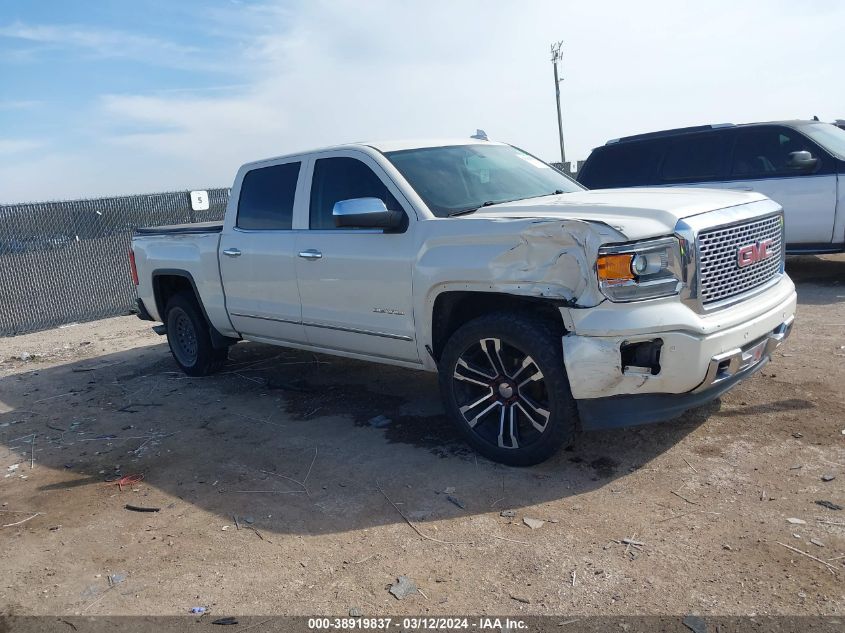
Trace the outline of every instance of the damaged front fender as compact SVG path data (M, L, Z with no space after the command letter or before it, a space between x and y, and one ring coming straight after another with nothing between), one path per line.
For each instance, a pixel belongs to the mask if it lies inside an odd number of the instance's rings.
M490 261L488 268L491 278L503 289L507 287L517 294L565 300L574 306L589 307L596 305L603 300L596 281L595 264L600 246L608 241L622 241L625 237L607 225L577 220L538 220L532 222L516 235L517 243Z
M568 219L521 219L488 217L441 220L421 223L421 245L414 271L417 323L421 335L418 341L424 364L428 364L429 355L424 348L432 343L432 318L435 301L440 294L451 291L501 293L518 296L547 299L574 307L592 307L604 302L595 274L595 265L599 248L605 243L625 241L625 236L617 230L602 223Z

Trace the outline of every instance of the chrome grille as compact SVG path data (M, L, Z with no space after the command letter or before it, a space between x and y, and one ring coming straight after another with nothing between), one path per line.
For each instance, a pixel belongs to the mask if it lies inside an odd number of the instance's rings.
M698 234L699 272L699 300L705 305L731 298L768 282L781 272L783 259L783 223L780 215L766 217L741 224L705 230ZM766 259L753 263L746 267L739 267L738 262L739 249L771 238L772 244L769 250L773 255Z

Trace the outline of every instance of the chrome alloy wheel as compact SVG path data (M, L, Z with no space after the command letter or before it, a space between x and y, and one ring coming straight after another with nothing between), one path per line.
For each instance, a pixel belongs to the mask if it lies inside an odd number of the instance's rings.
M525 447L537 441L548 426L550 415L549 395L543 373L532 357L496 338L485 338L472 345L463 352L456 362L452 378L453 389L460 413L472 432L485 441L501 448L516 449Z

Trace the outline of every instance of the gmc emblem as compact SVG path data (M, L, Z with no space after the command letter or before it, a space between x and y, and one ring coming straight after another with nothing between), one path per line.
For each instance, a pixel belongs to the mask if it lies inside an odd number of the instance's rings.
M737 262L739 267L743 268L768 258L775 254L769 250L773 243L773 239L767 239L757 243L744 246L738 249Z

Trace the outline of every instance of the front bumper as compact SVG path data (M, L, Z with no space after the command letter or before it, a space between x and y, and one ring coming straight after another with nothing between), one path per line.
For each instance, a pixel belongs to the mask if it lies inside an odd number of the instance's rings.
M588 309L561 309L568 333L563 339L564 358L573 397L577 400L584 428L607 428L669 419L720 395L761 367L790 332L797 302L794 285L785 275L779 283L755 299L706 315L697 314L676 300L647 301L637 304L604 304ZM659 370L650 371L635 367L623 367L621 351L624 345L650 341L660 343Z
M712 358L704 381L693 391L681 394L640 394L611 396L606 398L584 399L578 401L579 414L582 430L594 430L624 427L663 421L678 417L686 411L703 405L717 398L745 379L756 373L768 363L772 354L785 340L791 332L793 322L792 317L761 339L743 348L739 348Z
M762 359L771 357L772 353L784 342L791 332L794 321L793 315L771 332L759 340L742 348L736 348L720 354L711 358L705 380L693 391L702 392L728 381L760 363Z

